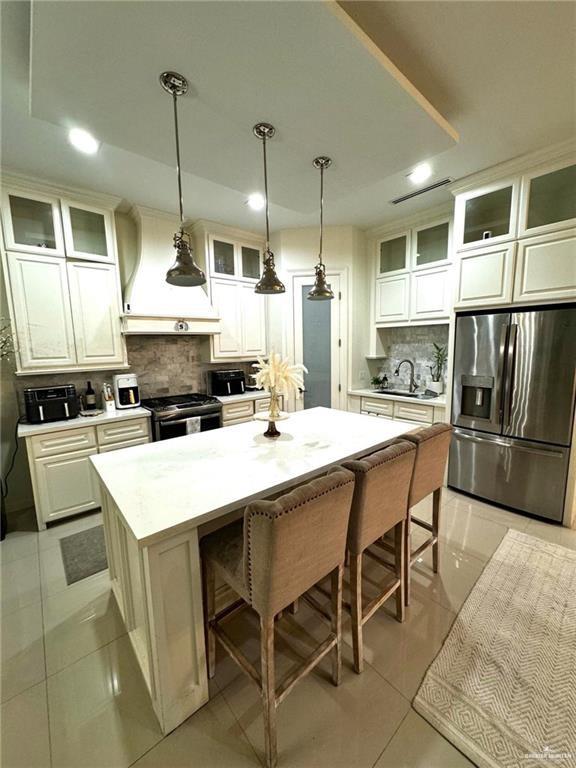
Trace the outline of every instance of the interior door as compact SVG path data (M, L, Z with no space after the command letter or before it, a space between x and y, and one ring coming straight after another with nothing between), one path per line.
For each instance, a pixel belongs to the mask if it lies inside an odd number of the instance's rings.
M504 435L562 445L570 445L576 383L576 306L547 310L512 313L510 335L507 352L509 372L504 407Z
M305 389L302 397L296 401L296 410L320 406L337 408L341 407L342 384L343 380L342 370L341 322L340 278L336 275L327 274L328 282L335 295L335 299L322 301L309 301L307 296L314 283L314 275L293 277L295 362L305 365L308 370L304 377Z

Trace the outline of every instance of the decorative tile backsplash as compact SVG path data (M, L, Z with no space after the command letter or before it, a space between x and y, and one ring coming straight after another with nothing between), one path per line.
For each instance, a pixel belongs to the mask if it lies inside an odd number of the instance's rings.
M126 340L130 372L137 374L141 398L146 398L161 395L186 394L192 392L206 392L208 387L207 375L210 370L233 369L242 369L246 374L248 384L254 383L247 376L252 372L251 363L206 363L208 355L208 340L197 336L127 335ZM50 375L39 375L22 377L15 380L21 413L23 410L23 397L22 392L25 388L61 385L69 383L75 385L78 393L83 393L89 379L99 398L102 382L112 383L113 373L121 373L126 371L95 371L79 373L75 372Z
M384 348L384 354L388 355L383 361L373 361L371 375L376 375L381 371L388 376L390 387L408 387L410 378L410 368L406 364L400 369L400 374L397 378L394 373L399 362L404 359L409 359L414 363L416 380L419 384L420 389L424 389L427 383L431 381L431 375L429 366L433 365L434 342L443 346L448 346L448 325L430 325L426 326L401 327L384 329L380 332ZM443 378L446 386L446 369L444 369Z

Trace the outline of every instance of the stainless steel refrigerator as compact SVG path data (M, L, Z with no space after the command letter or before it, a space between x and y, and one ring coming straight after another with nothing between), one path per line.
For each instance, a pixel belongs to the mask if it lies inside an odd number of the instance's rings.
M453 439L450 451L448 486L529 514L560 522L563 516L573 422L576 385L576 305L557 308L457 315L456 322L452 408Z

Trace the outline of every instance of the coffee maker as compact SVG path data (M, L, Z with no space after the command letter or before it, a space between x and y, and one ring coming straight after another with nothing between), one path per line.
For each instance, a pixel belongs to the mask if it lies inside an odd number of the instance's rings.
M113 386L115 403L117 409L126 409L136 407L140 405L140 400L137 376L134 374L119 374L113 376Z

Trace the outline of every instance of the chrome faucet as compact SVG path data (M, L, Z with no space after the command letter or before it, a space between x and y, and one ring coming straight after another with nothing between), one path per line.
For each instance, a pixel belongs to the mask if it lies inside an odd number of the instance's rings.
M394 373L395 376L399 376L401 367L404 363L408 363L410 367L410 375L409 392L414 393L418 387L415 381L414 369L414 365L412 361L408 359L403 359L398 365Z

